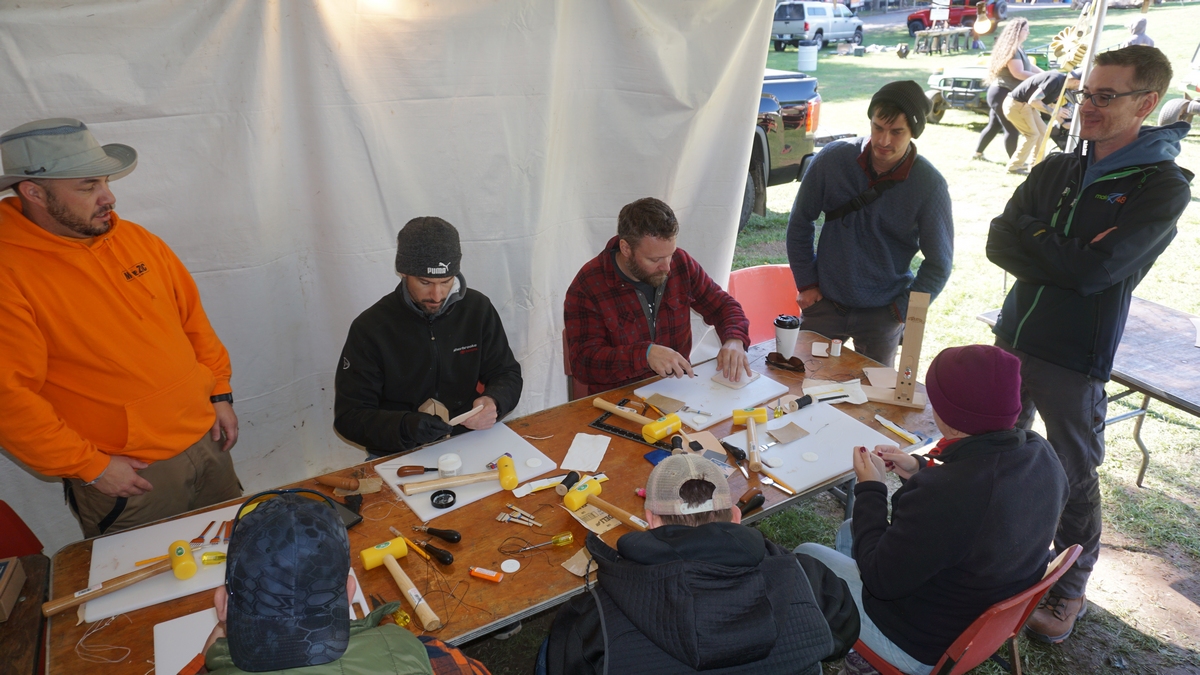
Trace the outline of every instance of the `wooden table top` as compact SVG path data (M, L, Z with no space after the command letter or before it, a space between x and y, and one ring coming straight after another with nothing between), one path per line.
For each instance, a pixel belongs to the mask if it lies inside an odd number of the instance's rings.
M517 500L504 491L439 517L430 526L461 531L464 539L456 545L433 539L432 543L453 553L456 562L444 568L409 553L400 563L446 626L434 633L441 639L458 645L489 633L513 621L547 609L582 591L582 580L560 566L580 549L587 531L560 507L561 498L551 489ZM129 620L115 621L90 641L131 648L130 657L117 664L84 664L74 650L88 625L75 625L77 615L70 611L50 619L47 643L48 672L54 674L79 672L144 674L153 655L153 625L213 606L211 590L126 614ZM354 569L366 595L378 594L389 600L400 600L400 592L385 568L363 570L357 552L392 538L387 527L392 525L414 540L412 526L421 522L385 485L381 492L363 497L363 522L349 531ZM576 431L593 431L586 426L601 414L586 398L505 422L555 462L562 462ZM643 486L652 466L641 457L649 450L645 445L613 437L601 469L611 479L603 485L602 498L637 515L643 512L643 501L633 490ZM66 546L53 557L52 598L64 596L87 586L93 540L84 540ZM574 533L575 543L564 547L545 547L525 554L521 569L498 584L468 576L469 565L498 570L502 560L511 557L498 551L511 536L537 544L564 530ZM837 408L893 439L873 418L878 413L912 431L938 436L930 411L867 402L856 406L841 404ZM805 358L809 378L840 381L863 377L862 367L880 365L846 348L838 358ZM799 395L805 375L766 367L767 344L750 349L751 367L788 386ZM779 510L846 478L849 474L789 497L774 489L763 487L767 503L761 515ZM509 501L534 514L544 527L535 529L494 520ZM740 471L728 479L735 498L750 487ZM808 354L816 333L801 331L796 354ZM337 475L375 475L369 466L382 460L338 471ZM613 402L632 395L636 384L600 395ZM708 429L720 438L732 432L730 420ZM628 530L621 526L602 536L611 545ZM331 489L309 480L291 485L331 493ZM635 430L634 424L615 418L608 422ZM420 633L415 617L411 629ZM753 472L749 484L758 485Z

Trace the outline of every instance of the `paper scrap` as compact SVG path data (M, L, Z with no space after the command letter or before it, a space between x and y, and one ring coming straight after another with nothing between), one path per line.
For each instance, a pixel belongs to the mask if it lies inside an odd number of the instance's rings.
M468 411L457 416L449 420L447 424L451 426L455 426L460 424L483 410L484 406L481 404Z
M889 388L895 389L898 375L895 369L887 367L867 367L862 369L871 387Z
M592 562L592 557L586 548L582 548L570 558L560 565L572 574L582 578L588 575L590 570L591 575L595 575L597 571L597 567Z
M691 439L698 442L707 450L725 455L724 448L721 446L720 441L714 434L708 431L701 431L688 434Z
M817 342L813 342L811 345L812 356L817 357L828 357L828 353L829 343Z
M800 439L808 435L808 432L793 422L790 422L786 425L777 429L769 430L768 434L774 438L781 444L787 444Z
M585 504L576 511L571 511L560 504L561 508L568 511L578 522L591 531L600 535L622 524L617 519L599 508L591 504Z
M560 468L568 471L573 470L581 472L593 472L597 470L604 457L610 440L608 436L577 433L574 438L566 456L563 461Z
M706 449L701 456L712 461L727 478L736 470L727 462L727 455L723 452L719 454L710 450Z
M334 491L335 496L342 497L355 494L372 494L380 491L382 486L382 478L378 477L359 478L359 486L358 490L348 490L341 488L335 488Z
M814 401L827 396L842 394L847 394L848 398L831 401L830 404L843 403L859 404L866 403L868 399L861 385L860 380L856 379L841 383L806 379L803 386L803 392L813 397Z
M669 397L659 393L654 393L644 401L668 415L677 412L686 406L685 402L675 399Z

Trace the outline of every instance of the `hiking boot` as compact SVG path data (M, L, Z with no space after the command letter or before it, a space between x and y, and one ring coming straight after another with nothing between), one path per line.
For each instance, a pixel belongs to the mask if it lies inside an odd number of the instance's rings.
M1046 643L1057 644L1066 639L1072 632L1076 622L1086 614L1087 608L1086 596L1070 599L1047 593L1032 614L1024 627L1030 638Z
M851 650L847 655L845 659L841 675L880 675L878 670L876 669L859 654L855 651Z

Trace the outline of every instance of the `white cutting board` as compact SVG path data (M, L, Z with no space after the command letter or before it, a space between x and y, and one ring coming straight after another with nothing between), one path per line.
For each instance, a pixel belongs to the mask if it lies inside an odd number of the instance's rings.
M206 545L223 521L232 519L240 503L230 506L96 539L93 545L89 578L89 587L137 569L135 562L166 554L171 543L177 540L189 541L199 535L212 520L217 521L208 532L204 548L193 551L198 567L196 574L188 580L177 580L171 572L167 571L105 596L90 601L85 604L84 620L89 623L109 617L189 595L196 592L214 588L224 583L225 564L203 565L200 561L202 553L212 551L226 552L228 544Z
M839 410L829 403L815 403L777 419L769 419L765 431L762 425L757 425L758 441L760 447L774 441L766 432L794 422L810 434L788 444L777 444L762 453L762 457L781 461L781 466L768 470L799 492L850 471L853 467L852 451L855 446L864 446L873 450L876 444L896 445L894 441ZM748 445L745 431L740 431L722 439L744 451ZM810 461L803 458L804 453L815 453L816 461Z
M218 620L215 608L210 608L195 613L157 624L153 627L154 641L155 671L156 675L175 675L195 657L202 649ZM349 608L352 621L366 617L358 607L366 608L367 604L360 584L355 583L357 587L354 599ZM353 567L348 571L357 580Z
M556 464L505 424L497 424L490 429L471 431L377 465L375 469L382 478L422 521L426 522L502 490L498 481L488 481L451 488L456 496L455 505L445 509L434 508L430 500L432 491L408 496L398 486L408 482L417 482L436 479L439 475L435 473L397 478L396 469L404 465L420 465L431 468L437 466L438 458L447 453L458 454L463 462L459 474L467 474L488 471L486 465L506 453L511 453L519 481L523 482L557 469ZM537 467L530 467L527 463L531 458L541 461Z
M718 384L711 379L718 370L715 359L694 367L695 378L665 378L636 389L633 393L644 399L656 393L685 402L687 407L704 411L712 415L701 416L688 412L678 412L680 418L687 427L699 431L731 418L733 410L748 408L781 396L789 392L788 386L764 376L740 389L734 389Z

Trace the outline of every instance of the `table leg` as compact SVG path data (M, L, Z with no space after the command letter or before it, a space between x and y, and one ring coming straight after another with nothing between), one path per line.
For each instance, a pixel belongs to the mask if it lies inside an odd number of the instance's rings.
M1143 400L1139 409L1118 415L1105 420L1106 426L1132 418L1136 418L1133 433L1133 438L1141 451L1143 456L1136 483L1138 487L1142 487L1143 479L1149 463L1149 451L1140 437L1140 431L1152 397L1148 394L1142 392ZM1130 389L1110 398L1110 402L1119 400L1125 397L1140 392Z
M854 493L854 488L856 484L856 477L852 477L840 484L827 489L836 498L844 503L844 518L848 519L852 517L854 502L855 498Z

